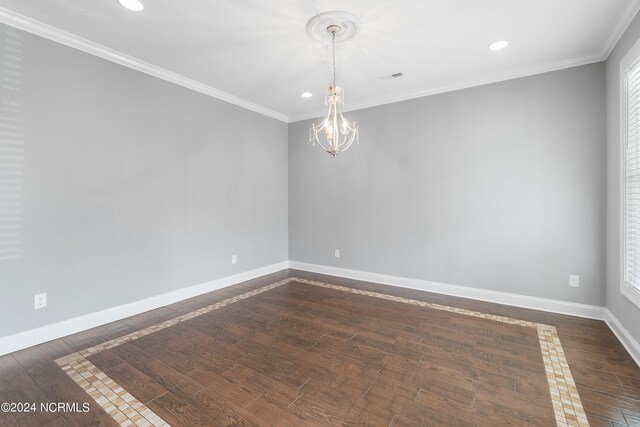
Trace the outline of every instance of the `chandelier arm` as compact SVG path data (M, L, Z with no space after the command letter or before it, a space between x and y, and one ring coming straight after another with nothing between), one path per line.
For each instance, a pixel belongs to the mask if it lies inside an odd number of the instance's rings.
M333 155L336 152L330 147L326 147L321 144L320 144L324 151L326 151L328 153Z
M358 130L355 122L351 123L343 119L343 124L345 131L343 134L344 136L343 140L345 141L348 139L352 139L357 138Z
M342 121L343 119L343 122L349 123L349 121L345 119L342 113L342 110L339 114Z
M320 147L324 150L329 153L331 153L331 149L326 147L322 142L320 138L318 138L318 134L322 128L323 127L319 127L317 130L313 130L313 138L315 142L317 142Z
M332 153L332 150L331 149L324 146L320 143L319 144L323 150L327 152L328 153Z
M337 113L337 105L334 105L333 118L333 142L334 142L333 146L336 151L338 150L340 139L338 120Z
M355 136L355 132L350 132L346 134L345 133L342 139L342 143L341 146L350 145L349 142L353 140Z
M316 141L321 148L325 151L329 153L331 153L331 149L326 147L317 137L316 140Z
M355 128L351 124L347 123L348 124L343 124L343 131L344 133L348 133L352 132Z
M340 151L344 151L348 149L352 144L356 138L357 134L357 132L353 132L349 138L349 139L347 142L345 137L345 141L343 144L340 148Z
M344 126L350 129L351 129L355 128L355 122L350 122L344 118L341 111L339 114L343 124L347 124Z

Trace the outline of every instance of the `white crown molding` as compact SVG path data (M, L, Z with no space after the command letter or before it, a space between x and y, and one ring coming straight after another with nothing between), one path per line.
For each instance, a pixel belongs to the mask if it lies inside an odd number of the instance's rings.
M348 112L429 96L505 81L588 64L606 60L637 14L640 10L640 0L633 0L624 9L617 20L616 25L612 28L599 51L587 55L560 61L540 66L526 67L493 76L469 80L450 85L426 89L394 97L385 97L374 99L361 103L349 105L343 111ZM322 110L289 117L289 123L326 116L326 111Z
M607 309L605 309L605 321L609 327L631 356L640 368L640 343L636 340L613 314Z
M4 8L0 7L0 22L30 33L119 64L201 93L255 112L288 123L288 116L194 80L152 64L75 35Z
M622 12L619 17L616 24L609 33L603 44L600 52L603 59L601 60L606 60L613 50L637 14L640 9L640 0L633 0L627 4L626 8Z
M207 95L284 122L289 123L325 116L325 110L293 116L289 116L186 77L64 31L4 8L0 7L0 22L102 58ZM372 99L361 103L349 105L345 112L358 110L479 86L578 66L606 60L640 9L640 0L632 0L621 13L614 27L612 28L599 51L592 54L539 66L527 67L488 77L473 79L455 84L421 90L397 96Z
M339 277L412 289L477 300L525 308L592 319L603 320L605 315L605 308L603 307L570 302L509 293L436 282L348 269L293 261L289 261L289 268L293 269Z
M495 75L479 78L472 79L454 84L433 88L426 89L408 93L397 96L376 98L360 103L346 105L342 112L350 112L419 98L471 88L545 73L603 61L603 55L599 52L588 55L570 59L558 61L551 64L541 66L525 67ZM289 123L301 121L326 116L326 110L318 110L313 112L289 117Z
M288 269L288 261L279 263L270 265L218 279L201 284L154 296L122 305L37 328L0 338L0 356L22 349L66 336L112 322L190 298L276 272Z

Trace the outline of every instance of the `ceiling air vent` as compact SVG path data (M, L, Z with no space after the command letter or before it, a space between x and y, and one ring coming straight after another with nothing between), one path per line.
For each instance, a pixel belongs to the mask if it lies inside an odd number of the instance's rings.
M405 75L401 72L397 72L399 73L395 73L388 75L384 75L377 78L381 81L382 81L394 79L399 78L404 76Z

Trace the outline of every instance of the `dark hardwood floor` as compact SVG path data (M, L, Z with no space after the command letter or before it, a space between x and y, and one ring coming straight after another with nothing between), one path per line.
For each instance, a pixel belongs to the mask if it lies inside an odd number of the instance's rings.
M247 425L300 426L304 425L439 426L556 426L554 414L536 330L453 313L303 284L289 283L87 357L88 360L170 425L242 426ZM89 411L14 413L0 412L0 426L51 426L119 425L116 421L57 365L54 360L285 278L298 277L556 326L590 426L640 426L640 370L604 322L559 315L290 270L253 280L110 324L0 357L0 402L89 404Z

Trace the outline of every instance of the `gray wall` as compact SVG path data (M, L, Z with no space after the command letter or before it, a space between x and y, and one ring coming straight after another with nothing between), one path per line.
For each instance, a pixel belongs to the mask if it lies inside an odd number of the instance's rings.
M621 147L620 133L621 129L620 120L620 61L640 37L640 16L636 16L615 48L608 58L606 64L607 124L607 221L606 266L607 279L606 284L606 306L618 319L637 341L640 341L640 310L620 293L621 276L620 271L622 247L620 236L621 229L620 210L621 169L620 165Z
M78 51L0 24L0 157L0 337L6 335L282 261L287 260L287 128L286 124ZM34 311L33 294L47 291L50 306ZM231 266L230 255L238 254L238 264Z
M619 295L615 265L618 247L616 242L617 176L610 157L617 152L617 127L609 125L609 172L605 181L605 65L601 63L348 113L361 127L361 144L335 159L308 143L309 120L288 125L280 122L0 24L0 101L0 337L288 259L300 261L597 305L605 303L605 182L609 183L608 210L608 307L637 335L638 312ZM608 123L617 123L617 67L617 62L640 33L637 19L607 63ZM33 293L48 292L49 308L33 311ZM580 274L581 288L568 288L568 274ZM240 256L238 265L230 265L231 253ZM342 258L333 258L334 248L342 249Z
M348 113L361 126L360 144L335 159L308 143L309 120L289 125L289 259L299 261L589 304L604 306L605 254L605 63L600 63ZM568 288L568 275L581 275L580 288ZM341 248L341 259L333 258L334 248Z

